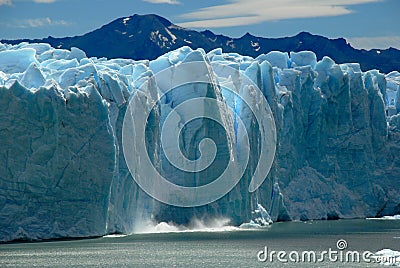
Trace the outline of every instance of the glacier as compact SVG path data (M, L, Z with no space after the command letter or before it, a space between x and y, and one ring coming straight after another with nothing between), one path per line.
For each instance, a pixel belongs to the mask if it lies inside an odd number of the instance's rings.
M229 218L232 224L238 225L258 219L260 214L269 221L378 217L400 213L400 73L395 72L385 75L376 70L362 72L358 63L337 64L327 56L318 62L314 53L309 51L286 53L276 51L253 58L216 49L207 53L200 48L195 50L185 46L151 61L123 59L89 58L79 48L68 50L52 48L49 44L21 43L15 46L0 43L0 241L49 239L71 237L91 237L117 233L132 233L144 222L173 222L178 225L187 223L195 219ZM241 137L234 119L228 116L223 107L211 111L220 119L218 123L205 119L193 120L182 132L179 142L184 155L191 159L197 158L202 139L208 138L213 140L218 149L212 170L203 170L201 175L175 170L161 149L161 136L160 127L174 108L188 98L205 97L236 105L235 111L242 117L249 137L249 145L237 140L238 145L252 148L247 167L240 181L225 196L207 205L186 208L168 205L153 199L137 185L127 164L123 151L123 126L128 104L135 92L141 91L151 100L159 97L155 74L169 67L183 64L191 61L199 61L205 69L203 75L216 82L217 86L189 84L167 94L152 109L146 125L146 144L149 157L160 173L170 176L171 182L188 186L203 185L217 177L228 163L227 156L234 154L228 147L228 137ZM247 75L262 92L271 109L276 127L276 152L271 169L264 183L254 192L248 192L251 177L256 169L260 155L258 125L241 103L217 84L228 83L233 87L243 90L239 74ZM213 62L235 69L238 76L220 77L210 68ZM192 107L203 111L210 109L205 102L201 107ZM185 112L177 112L173 115L184 120ZM159 83L169 83L168 77ZM150 105L144 101L140 105Z

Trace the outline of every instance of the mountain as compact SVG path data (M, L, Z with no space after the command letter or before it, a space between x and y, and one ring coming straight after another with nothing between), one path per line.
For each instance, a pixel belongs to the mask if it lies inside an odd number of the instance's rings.
M234 52L244 55L255 57L261 54L276 50L285 52L310 50L315 52L319 61L324 56L328 56L338 63L356 62L360 63L362 70L378 69L383 72L388 73L394 70L400 70L400 50L392 48L381 50L374 49L369 51L355 49L342 38L332 39L304 32L292 37L276 38L269 38L257 37L247 33L238 39L222 35L217 35L208 30L200 32L180 27L157 15L136 15L117 19L99 29L80 36L60 38L49 37L43 39L3 40L4 43L15 44L25 41L30 42L43 42L48 43L54 47L70 49L72 47L77 47L85 51L88 56L115 58L129 58L137 60L146 59L152 60L167 52L186 45L193 49L202 48L208 51L220 47L225 52Z

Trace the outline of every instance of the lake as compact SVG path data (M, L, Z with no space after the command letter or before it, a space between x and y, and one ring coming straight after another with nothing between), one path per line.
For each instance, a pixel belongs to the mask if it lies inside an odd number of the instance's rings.
M289 222L275 223L266 228L253 230L243 230L238 228L212 229L166 233L133 234L128 236L109 236L100 238L65 241L53 241L29 243L18 243L0 244L0 267L163 267L383 267L377 263L366 263L363 259L362 253L369 251L374 253L382 249L390 249L400 251L400 220L340 220L333 221ZM356 252L360 258L359 263L355 258Z

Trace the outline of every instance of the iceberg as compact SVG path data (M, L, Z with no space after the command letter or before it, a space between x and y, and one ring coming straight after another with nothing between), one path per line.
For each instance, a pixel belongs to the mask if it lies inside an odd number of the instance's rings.
M376 263L378 263L384 266L400 267L400 252L389 249L382 249L374 254L372 257Z
M391 216L384 216L380 218L368 218L366 219L373 220L400 220L400 215L395 215Z
M400 157L399 150L400 139L399 72L394 72L386 75L374 70L362 72L358 63L338 64L326 56L318 62L315 53L308 51L292 53L273 52L253 58L216 49L207 53L202 49L180 48L151 61L144 60L89 58L79 49L64 50L53 48L47 44L0 45L0 241L49 239L69 237L89 237L131 233L142 228L144 222L167 222L177 226L188 224L194 219L227 218L233 224L269 225L272 221L379 217L400 213ZM159 191L156 185L147 184L147 191L137 183L152 180L138 171L148 157L156 172L168 178L169 183L189 188L206 186L220 176L229 165L234 169L227 174L238 181L227 181L230 186L226 194L208 203L185 207L167 204L152 197L152 191ZM144 145L146 155L131 149L132 158L127 157L123 136L138 134L139 128L124 129L124 122L136 116L131 107L132 102L136 111L148 111L140 142L130 146ZM256 112L262 112L263 102L268 104L271 118L260 118L275 123L276 137L266 129L267 137L259 131L263 125L248 105L254 105ZM178 136L173 148L163 142L163 125L168 136ZM263 155L262 142L266 140L275 142L266 147L273 155ZM173 84L186 81L188 77L195 77L203 83ZM177 68L197 62L197 70ZM254 174L263 174L268 171L262 179L252 180ZM176 127L169 125L169 119L181 122ZM178 191L173 194L175 198L185 197ZM172 85L177 86L171 91L165 90ZM250 152L248 156L241 154L242 150ZM258 88L262 95L257 95L254 88ZM201 100L195 104L186 100ZM239 163L247 159L245 167ZM244 77L252 83L246 85ZM218 191L222 184L210 192Z

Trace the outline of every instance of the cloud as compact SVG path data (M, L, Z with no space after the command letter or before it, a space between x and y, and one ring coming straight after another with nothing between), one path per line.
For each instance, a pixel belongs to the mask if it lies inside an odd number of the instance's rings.
M58 0L32 0L33 2L38 3L42 3L47 4L56 2ZM9 6L13 5L13 4L12 0L0 0L0 6L4 5L8 5Z
M367 50L375 48L376 49L386 49L390 47L400 49L400 36L377 36L375 37L357 37L347 38L347 42L348 42L354 47L360 49L365 49Z
M231 0L226 4L207 7L194 12L187 13L180 16L183 19L191 19L178 24L183 27L196 28L215 28L239 26L255 24L267 21L276 21L290 19L308 18L345 15L352 13L348 6L375 2L379 2L383 0Z
M56 0L32 0L36 3L52 3L56 2Z
M181 4L178 0L142 0L142 1L155 4L170 4L172 5Z
M11 6L12 5L12 1L10 0L0 0L0 6L5 5Z
M7 25L8 27L19 28L34 28L50 26L66 26L70 25L70 23L66 21L62 20L52 20L51 18L47 17L46 18L42 18L28 19L15 22L17 23Z

